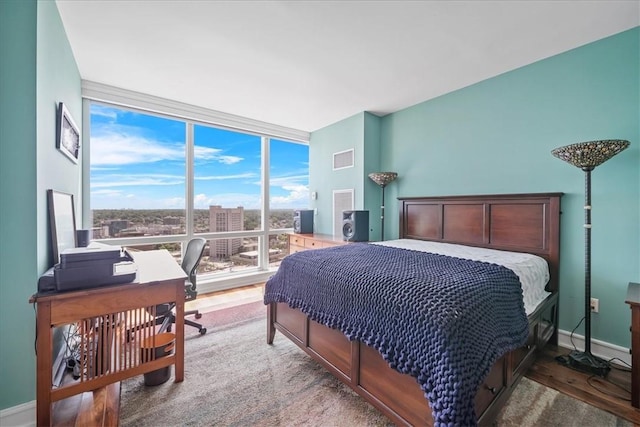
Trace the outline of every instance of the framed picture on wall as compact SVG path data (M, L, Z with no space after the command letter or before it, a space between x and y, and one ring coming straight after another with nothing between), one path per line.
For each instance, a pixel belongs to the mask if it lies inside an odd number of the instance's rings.
M61 101L58 106L57 117L57 133L56 144L58 149L69 158L72 162L76 163L78 162L80 147L80 136L79 129L65 105Z

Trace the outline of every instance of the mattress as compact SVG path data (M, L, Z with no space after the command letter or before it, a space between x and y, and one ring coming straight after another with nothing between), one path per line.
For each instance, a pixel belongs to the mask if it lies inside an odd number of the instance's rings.
M533 313L540 303L546 299L551 293L546 291L545 287L550 277L547 260L532 254L489 249L455 244L409 239L399 239L381 242L370 242L373 244L426 252L501 265L513 271L518 277L522 287L526 315Z

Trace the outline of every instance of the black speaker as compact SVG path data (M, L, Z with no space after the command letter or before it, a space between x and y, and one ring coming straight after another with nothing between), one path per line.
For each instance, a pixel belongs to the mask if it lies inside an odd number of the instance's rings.
M293 227L294 229L294 233L309 234L313 234L313 222L314 210L295 210L294 213L294 223Z
M90 236L90 230L82 229L78 230L76 230L76 243L77 247L87 247L89 244L91 239Z
M356 210L352 211L343 211L343 223L342 232L344 241L354 241L356 242L369 240L369 211L363 210Z

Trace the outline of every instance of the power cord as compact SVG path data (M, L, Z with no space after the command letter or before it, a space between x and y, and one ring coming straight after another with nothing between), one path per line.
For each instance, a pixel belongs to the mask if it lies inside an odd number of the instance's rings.
M573 340L573 337L575 332L585 319L585 317L582 317L582 318L570 333L570 341L573 347L574 351L577 351L577 348ZM570 366L569 357L566 355L555 356L556 361L564 366Z
M604 378L594 375L587 378L587 383L593 388L597 391L605 395L617 398L618 399L630 402L631 398L626 396L630 396L632 391L625 387L615 382L608 378ZM626 393L625 396L602 389L598 383L608 383L622 390Z
M585 319L584 315L581 319L571 332L570 337L571 344L573 345L574 349L574 351L577 351L577 348L574 342L573 343L573 338L574 334L577 329L582 323Z
M630 395L631 391L625 387L613 381L609 378L604 378L596 375L592 375L587 378L587 384L600 393L626 401L631 401L631 399L605 390L596 385L598 381L601 383L605 382L621 389ZM612 369L615 369L624 372L631 372L631 366L626 362L616 357L608 359L608 363ZM555 360L563 366L570 366L569 358L568 355L560 355L555 357ZM570 340L575 352L577 348L573 340L573 337L575 332L585 319L583 316L582 318L570 333ZM629 367L629 369L617 366L610 362L616 360L620 363Z

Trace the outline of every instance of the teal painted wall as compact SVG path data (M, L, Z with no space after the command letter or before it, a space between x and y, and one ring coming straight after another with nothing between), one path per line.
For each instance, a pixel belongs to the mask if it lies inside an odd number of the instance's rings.
M77 228L81 228L81 169L82 159L76 165L56 148L56 110L59 102L63 102L66 106L82 134L82 111L81 78L57 8L54 2L38 2L37 91L38 104L37 109L38 154L37 159L38 181L37 180L38 225L44 224L43 232L38 233L38 251L39 267L42 272L54 264L50 254L50 239L48 225L46 190L53 189L73 194L76 211Z
M311 200L310 209L316 209L317 213L314 218L314 232L324 234L333 234L333 190L339 190L354 189L354 208L363 210L364 200L362 172L364 168L363 146L364 142L364 113L360 113L335 124L313 133L310 138L309 149L310 164L309 169L309 192L317 192L317 200ZM333 171L333 153L344 151L354 148L354 167Z
M12 385L0 388L0 410L35 399L35 317L33 308L28 304L28 299L37 289L37 279L51 264L49 234L47 215L46 189L52 188L71 193L78 197L80 185L80 165L75 165L57 150L55 144L55 123L57 102L64 101L80 127L82 110L80 77L55 2L28 1L1 2L0 24L3 65L0 83L2 90L1 138L0 223L1 256L0 277L0 383ZM77 199L77 212L81 201Z
M37 4L35 0L25 1L0 1L0 94L0 189L0 385L0 410L35 399L34 310L27 304L38 276L36 212L37 208L36 179L36 26Z
M629 329L630 312L624 302L628 282L640 279L640 27L558 55L386 116L380 122L380 162L375 168L399 172L399 178L386 188L385 236L392 239L398 236L397 196L541 192L563 192L561 228L561 268L560 329L571 331L583 316L584 286L584 172L550 155L553 148L577 142L599 139L618 138L632 141L629 148L592 172L592 296L600 299L600 313L592 316L592 337L606 342L626 347L630 345ZM316 175L327 154L359 141L364 124L352 118L312 133L310 183L321 182L324 193L343 185L338 176L327 179ZM379 192L365 192L364 206L375 206L379 199ZM358 186L354 179L369 181L365 176L349 176L350 185ZM319 205L319 217L330 211L330 206Z
M380 171L380 135L381 125L380 118L367 112L362 112L311 134L309 153L310 161L310 192L316 191L319 199L311 201L311 209L317 209L317 214L314 219L314 232L324 234L333 234L333 190L354 189L354 210L369 210L370 232L370 240L379 240L380 226L380 188L366 177L371 172ZM354 167L333 171L333 153L354 149Z
M364 151L364 177L363 190L365 195L363 209L369 211L369 240L374 241L381 240L381 217L382 213L381 205L382 193L380 187L367 177L369 173L382 171L380 152L381 126L381 118L369 113L365 113L364 118L364 139L363 143ZM387 198L385 192L385 204L387 209L395 209L396 205L395 200ZM388 229L391 223L385 222L385 234L388 234Z

